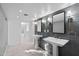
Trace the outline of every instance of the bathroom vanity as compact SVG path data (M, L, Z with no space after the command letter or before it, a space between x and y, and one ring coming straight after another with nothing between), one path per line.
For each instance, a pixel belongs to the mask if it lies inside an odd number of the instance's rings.
M58 46L61 47L62 47L70 41L68 40L55 38L53 37L46 37L48 38L44 38L43 40L52 45L53 48L52 53L53 51L53 56L58 56Z
M40 48L38 46L38 40L41 36L42 38L42 35L33 35L34 39L33 41L35 49L36 49Z

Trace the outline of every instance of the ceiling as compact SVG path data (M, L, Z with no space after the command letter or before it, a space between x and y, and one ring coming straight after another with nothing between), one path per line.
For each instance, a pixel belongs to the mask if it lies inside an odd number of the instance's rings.
M18 20L27 21L32 21L32 20L36 18L34 17L38 18L42 16L48 14L46 13L50 13L60 9L64 8L73 4L74 3L1 3L1 5L9 21L11 20L12 21ZM27 14L27 16L24 16L24 14Z

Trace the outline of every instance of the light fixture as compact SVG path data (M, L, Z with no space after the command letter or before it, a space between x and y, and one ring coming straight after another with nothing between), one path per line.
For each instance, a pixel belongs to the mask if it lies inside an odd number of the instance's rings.
M21 22L21 25L25 25L26 23L25 22Z
M38 16L35 14L34 17L35 18Z
M44 19L43 18L42 23L46 23L46 20Z
M22 13L22 10L19 10L19 13Z
M37 24L37 22L33 22L33 24Z
M47 13L48 15L51 11L51 6L49 5L47 5Z
M52 22L52 18L50 17L48 17L48 22L52 23L50 22Z
M70 9L67 13L68 18L69 17L72 17L72 13Z
M36 20L37 16L35 13L34 16L33 20Z
M19 16L16 17L19 18Z
M28 14L24 14L24 16L28 16Z

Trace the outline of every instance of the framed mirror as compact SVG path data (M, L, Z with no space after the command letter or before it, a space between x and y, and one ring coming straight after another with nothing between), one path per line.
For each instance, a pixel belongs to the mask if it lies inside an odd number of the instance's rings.
M42 32L47 32L47 18L45 17L43 18L42 19Z
M53 32L56 33L64 33L64 18L65 20L64 16L64 12L57 14L53 16Z
M52 33L52 29L53 23L53 16L51 15L49 15L47 19L47 20L48 32L51 33Z

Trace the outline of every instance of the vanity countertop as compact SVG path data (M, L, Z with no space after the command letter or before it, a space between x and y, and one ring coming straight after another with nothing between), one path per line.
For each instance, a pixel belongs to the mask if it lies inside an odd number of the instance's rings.
M32 35L35 37L42 37L42 35Z
M56 38L52 37L49 37L42 39L51 44L52 44L62 47L67 43L69 42L69 40Z

